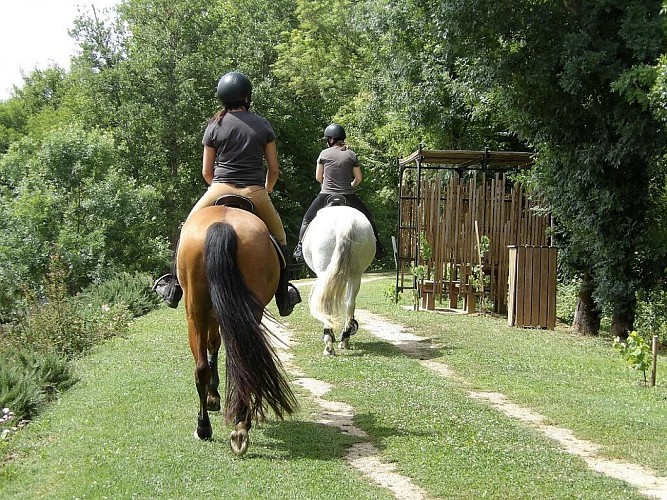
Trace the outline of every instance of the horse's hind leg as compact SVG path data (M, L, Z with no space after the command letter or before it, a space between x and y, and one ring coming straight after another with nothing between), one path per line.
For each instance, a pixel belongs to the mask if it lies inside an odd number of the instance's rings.
M195 359L195 383L199 398L200 404L195 435L197 439L207 440L212 438L212 429L207 409L207 395L211 372L207 358L208 320L208 315L202 320L200 314L198 318L188 312L188 330L189 342L191 350Z
M324 357L325 356L335 355L333 344L335 341L335 337L333 329L325 327L323 331L323 339L325 346L323 353Z
M251 426L251 417L249 408L246 408L239 412L236 417L234 430L231 432L229 444L232 451L236 456L241 456L245 454L248 448L249 442L249 433Z
M358 323L354 318L354 314L356 307L356 298L360 289L361 277L359 279L351 280L348 284L346 303L346 316L347 320L345 328L341 334L341 340L339 344L339 349L347 349L349 345L349 338L357 332L358 328Z
M207 393L207 409L210 411L219 411L221 407L219 388L220 381L218 367L218 356L221 343L221 338L219 330L219 325L215 319L211 319L209 323L208 336L207 359L211 375Z
M339 344L339 349L347 349L349 346L349 341L350 337L356 333L358 329L358 322L353 317L348 319L346 326L341 335L341 340Z
M230 435L229 442L230 448L235 456L243 456L247 451L249 444L249 432L252 426L252 420L251 409L247 406L244 405L237 413L234 420L234 428ZM264 313L263 308L254 310L253 315L258 324L261 322Z

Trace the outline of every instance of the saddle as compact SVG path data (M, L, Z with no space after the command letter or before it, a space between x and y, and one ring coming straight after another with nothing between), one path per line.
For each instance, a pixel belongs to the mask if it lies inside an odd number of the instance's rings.
M329 195L326 199L326 205L327 207L332 206L347 206L347 200L344 195L336 194L331 194L333 195Z
M249 198L235 194L225 194L216 199L213 205L222 206L244 210L254 214L256 214L255 204ZM279 243L275 238L273 234L269 233L271 241L277 253L279 260L281 269L284 269L287 265L286 258Z

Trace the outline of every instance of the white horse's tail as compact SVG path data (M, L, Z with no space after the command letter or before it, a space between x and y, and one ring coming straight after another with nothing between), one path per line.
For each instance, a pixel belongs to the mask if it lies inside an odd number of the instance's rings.
M310 294L309 303L311 315L320 321L326 326L337 330L341 323L340 319L344 313L348 283L348 279L352 271L353 261L352 255L353 245L353 233L354 229L351 224L347 231L344 231L336 237L335 247L332 254L330 262L324 273L320 274Z

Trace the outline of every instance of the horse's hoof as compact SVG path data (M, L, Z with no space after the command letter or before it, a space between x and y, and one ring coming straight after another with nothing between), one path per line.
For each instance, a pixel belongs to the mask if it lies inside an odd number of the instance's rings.
M243 456L246 452L248 448L249 440L249 435L244 422L239 422L231 433L229 442L232 453L236 456Z
M358 330L359 325L357 321L355 319L351 319L349 322L348 326L350 330L350 336L356 334Z
M324 356L335 355L334 349L333 345L334 339L333 335L328 334L324 334L324 339L325 347L323 352Z
M339 344L339 348L342 350L346 349L348 348L349 338L345 338L344 340L343 338Z
M194 433L194 435L195 439L207 441L212 439L212 427L204 428L197 427L197 428Z
M207 410L210 411L220 411L221 408L220 397L219 395L210 395L210 393L207 397Z

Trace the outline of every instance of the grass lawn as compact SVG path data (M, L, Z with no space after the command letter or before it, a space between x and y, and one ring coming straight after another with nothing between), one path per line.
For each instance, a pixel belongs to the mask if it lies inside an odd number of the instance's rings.
M577 437L601 444L600 454L650 467L665 477L667 473L667 391L659 367L657 388L639 387L640 374L629 372L608 339L585 339L560 330L553 332L508 328L504 318L418 313L388 303L384 296L393 278L363 284L357 305L432 340L433 360L445 363L470 384L469 388L434 373L389 343L371 336L363 327L352 339L351 348L335 357L322 357L321 327L310 316L304 303L285 321L296 341L293 361L307 376L334 384L323 398L348 403L354 410L354 424L366 432L384 460L436 498L645 498L626 483L597 474L532 428L468 397L468 389L502 392L515 403L531 407L557 425L572 429ZM227 445L228 430L217 415L213 415L214 441L198 442L193 437L197 407L192 358L187 343L184 311L164 308L134 322L129 337L110 341L79 362L76 373L82 380L10 443L9 451L15 455L0 467L0 498L360 498L392 498L388 491L374 484L345 462L346 447L359 440L318 422L318 407L295 385L300 411L284 422L269 420L252 429L249 453L241 459L233 457Z

